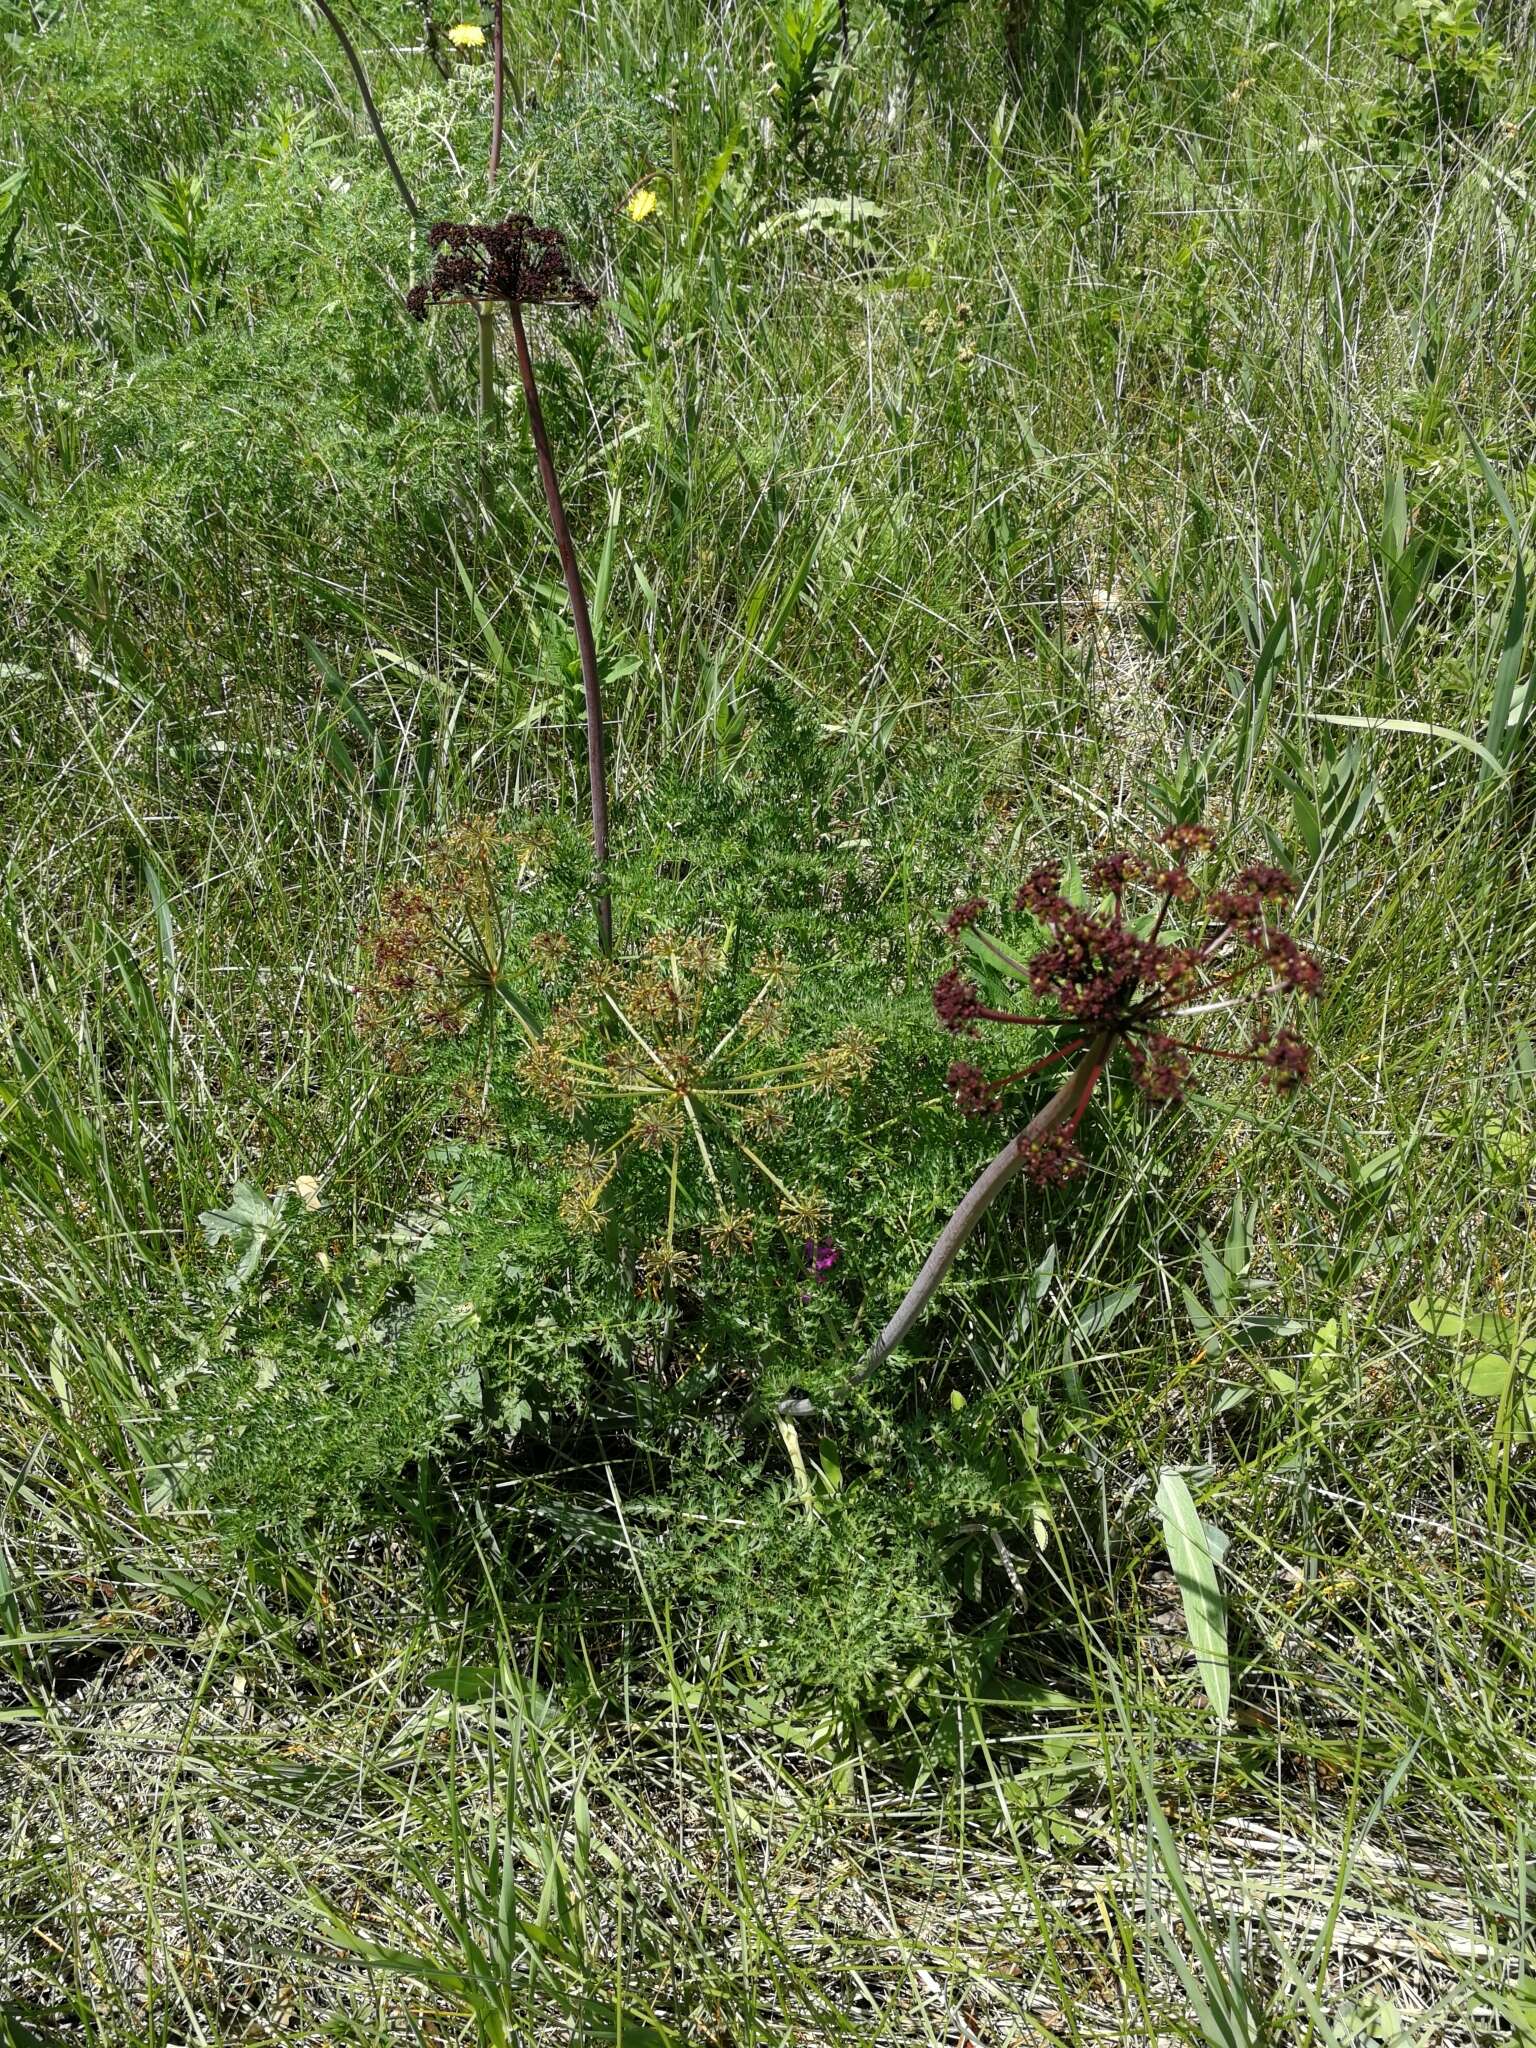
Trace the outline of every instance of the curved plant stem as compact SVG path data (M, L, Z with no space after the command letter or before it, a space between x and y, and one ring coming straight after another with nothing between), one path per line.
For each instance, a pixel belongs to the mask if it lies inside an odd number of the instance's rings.
M499 436L501 423L496 391L494 314L488 304L478 306L478 360L479 414L483 426L491 436ZM504 133L504 45L502 0L493 0L491 41L493 85L492 122L488 166L488 183L494 186L499 174Z
M493 101L489 169L489 177L493 184L499 172L504 130L504 69L503 0L492 0L492 39Z
M536 384L520 306L514 302L509 307L519 369L544 491L570 603L581 668L586 714L590 800L600 943L603 953L611 955L613 944L612 911L607 875L608 859L607 778L603 711L594 640L578 560L565 514Z
M419 209L402 173L382 123L359 53L328 0L316 0L316 4L336 37L357 84L366 114L400 197L413 221L419 220Z
M1098 1036L1053 1096L1019 1133L1009 1139L971 1186L947 1222L899 1307L859 1363L858 1378L874 1370L902 1341L925 1310L959 1252L990 1207L1022 1168L1021 1145L1026 1141L1039 1139L1064 1122L1074 1122L1080 1115L1104 1065L1108 1049L1107 1037ZM816 1412L808 1401L792 1400L780 1403L780 1412L804 1417Z
M871 1371L899 1344L923 1312L964 1244L1002 1191L1018 1173L1022 1164L1021 1144L1042 1137L1079 1113L1103 1064L1106 1048L1104 1039L1098 1038L1052 1097L1020 1133L1006 1143L971 1186L945 1226L904 1299L861 1362L860 1373Z

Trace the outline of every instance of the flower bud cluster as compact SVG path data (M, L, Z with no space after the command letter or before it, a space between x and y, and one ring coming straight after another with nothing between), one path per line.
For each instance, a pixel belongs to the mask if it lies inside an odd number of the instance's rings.
M428 241L437 258L431 278L413 287L406 295L406 309L420 321L432 306L450 301L495 302L519 305L561 303L590 308L597 303L596 294L575 276L563 236L556 230L537 226L529 216L512 212L501 222L485 224L439 222L429 230Z

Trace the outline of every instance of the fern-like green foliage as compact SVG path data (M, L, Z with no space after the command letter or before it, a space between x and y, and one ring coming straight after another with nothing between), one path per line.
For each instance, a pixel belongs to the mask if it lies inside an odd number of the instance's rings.
M300 1542L320 1524L343 1530L380 1514L414 1468L478 1407L473 1380L454 1372L451 1358L403 1349L398 1338L409 1309L408 1259L432 1220L406 1218L389 1237L342 1262L328 1250L333 1224L324 1206L312 1210L285 1190L270 1197L241 1182L221 1209L204 1213L204 1228L217 1254L194 1312L191 1350L181 1365L161 1430L162 1460L182 1500L215 1508L222 1533L236 1541L275 1537Z
M615 962L597 955L588 892L590 860L579 832L507 829L500 847L496 924L453 935L465 888L448 898L446 981L462 966L465 1029L435 1055L444 1090L462 1100L478 1086L497 1144L465 1155L456 1222L436 1240L418 1275L421 1322L409 1341L435 1343L450 1324L501 1402L610 1401L609 1360L643 1366L679 1417L722 1396L752 1407L817 1373L849 1368L908 1278L924 1234L959 1188L975 1143L952 1115L941 1086L952 1047L930 1013L928 941L911 957L908 907L893 887L899 859L859 845L817 852L784 811L738 795L678 792L613 870L621 937ZM381 938L386 972L395 948L387 929ZM485 1258L482 1241L516 1248Z
M664 787L611 866L620 932L614 961L597 953L585 833L560 819L504 817L455 836L430 859L422 884L390 890L367 940L361 1017L386 1063L408 1062L439 1103L443 1135L429 1208L392 1242L322 1259L322 1220L247 1190L208 1218L220 1269L171 1432L181 1483L232 1531L378 1516L422 1459L596 1463L632 1475L642 1563L662 1594L715 1618L776 1683L811 1684L856 1704L936 1653L964 1584L954 1531L992 1514L1027 1529L1040 1501L1032 1469L997 1468L997 1434L945 1409L944 1427L909 1419L910 1361L859 1381L857 1362L977 1165L978 1133L949 1106L942 1081L954 1044L935 1022L928 993L940 948L919 912L975 802L956 772L891 818L888 844L837 836L835 794L794 732L782 768L741 789ZM788 1477L773 1405L805 1387L859 1421L858 1465L832 1482L813 1447L819 1507ZM790 761L805 787L791 805Z
M813 1506L787 1496L772 1471L734 1465L691 1484L683 1501L675 1496L637 1513L642 1528L654 1516L657 1534L647 1558L653 1595L692 1611L704 1610L753 1672L775 1687L856 1713L900 1700L914 1676L959 1647L948 1618L954 1602L943 1517L932 1498L915 1492L923 1462L901 1459L833 1488L818 1465Z

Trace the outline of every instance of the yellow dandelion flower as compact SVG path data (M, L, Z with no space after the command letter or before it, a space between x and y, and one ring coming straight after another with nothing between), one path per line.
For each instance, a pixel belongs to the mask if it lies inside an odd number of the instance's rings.
M458 49L479 49L485 46L486 38L482 27L472 23L459 23L448 30L448 40Z
M658 195L653 187L641 187L632 194L627 202L625 210L629 218L636 223L644 222L658 210Z

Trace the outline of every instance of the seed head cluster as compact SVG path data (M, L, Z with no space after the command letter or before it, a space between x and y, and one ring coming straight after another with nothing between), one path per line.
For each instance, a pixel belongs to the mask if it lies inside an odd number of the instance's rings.
M429 230L428 242L437 257L431 277L406 293L406 310L422 321L432 305L464 301L525 305L559 303L589 308L598 303L595 292L574 275L564 238L557 230L539 227L527 215L512 213L500 222L487 224L439 222Z
M1125 1046L1132 1079L1152 1103L1169 1104L1184 1100L1199 1056L1251 1064L1279 1094L1289 1094L1309 1076L1311 1049L1291 1025L1274 1023L1269 1004L1278 999L1318 996L1324 976L1316 958L1276 922L1296 891L1289 873L1275 865L1251 864L1217 887L1200 874L1212 851L1213 834L1200 824L1169 827L1146 855L1117 850L1097 856L1086 871L1092 906L1069 900L1060 861L1036 866L1013 895L1012 912L1032 919L1034 944L1021 947L979 931L989 905L973 897L952 911L945 928L959 945L974 931L981 956L1028 989L1041 1008L1029 1014L995 1006L963 965L953 965L935 983L932 1002L942 1024L960 1036L978 1037L983 1024L1030 1027L1066 1035L1049 1053L1016 1071L994 1079L971 1061L956 1061L947 1075L952 1097L962 1113L979 1116L999 1109L1010 1087L1086 1049L1090 1066L1074 1112L1054 1130L1019 1143L1023 1170L1040 1185L1063 1182L1083 1166L1074 1134L1116 1047ZM1246 1015L1246 1030L1235 1045L1170 1029L1172 1019L1198 1005L1203 1032L1229 1032L1233 1016Z
M429 1039L460 1036L468 1027L497 950L494 872L503 840L495 821L484 817L465 820L428 848L420 881L394 883L383 891L376 916L360 933L362 971L356 991L358 1028L394 1071L406 1071L418 1061Z
M579 955L547 933L532 938L528 952L540 966L548 1008L542 1028L530 1031L517 1066L526 1091L572 1131L563 1159L562 1222L574 1233L595 1233L644 1211L647 1187L665 1218L645 1214L645 1227L659 1230L637 1253L636 1284L651 1299L687 1291L707 1264L751 1255L770 1231L795 1247L814 1246L811 1275L823 1279L837 1261L827 1236L834 1209L819 1189L787 1180L788 1166L774 1160L772 1143L790 1124L796 1097L811 1103L846 1097L872 1080L880 1051L874 1039L851 1025L809 1052L797 1053L788 1044L794 965L768 954L753 961L754 991L742 1002L729 978L722 943L703 934L660 934L636 955L615 959Z
M365 975L358 988L358 1025L364 1036L384 1045L386 1063L398 1071L409 1065L409 1042L416 1033L455 1037L464 1029L465 1011L453 983L441 938L437 904L429 890L397 884L384 891L377 923L365 935Z

